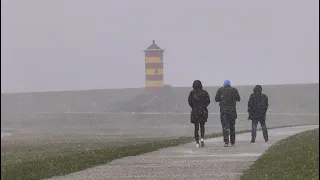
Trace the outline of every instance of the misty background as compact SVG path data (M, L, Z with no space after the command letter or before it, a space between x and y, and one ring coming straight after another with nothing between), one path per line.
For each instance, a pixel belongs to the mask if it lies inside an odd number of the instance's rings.
M159 1L149 0L75 0L1 0L1 92L21 92L67 90L144 87L145 83L144 60L144 51L155 39L157 45L165 49L164 56L164 82L173 86L191 86L193 80L198 79L202 80L205 86L221 86L224 79L230 79L233 85L310 83L319 82L319 0L278 0L258 1L254 0L230 1L206 0L199 1L183 0L165 0Z
M239 90L241 102L237 103L238 116L235 130L251 129L251 123L247 119L247 103L255 84L262 84L264 93L268 95L270 104L267 116L267 128L283 126L319 124L319 0L270 0L266 1L248 0L215 1L165 0L159 1L147 0L1 0L1 153L50 145L50 151L62 151L75 146L77 150L102 147L123 141L138 141L142 139L165 139L193 135L193 126L190 122L190 108L187 102L187 98L194 80L199 78L212 99L208 108L210 113L206 127L206 134L222 132L218 103L213 102L215 94L225 79L230 79L232 84ZM164 50L164 83L169 85L156 92L145 91L145 59L143 50L151 45L153 39Z

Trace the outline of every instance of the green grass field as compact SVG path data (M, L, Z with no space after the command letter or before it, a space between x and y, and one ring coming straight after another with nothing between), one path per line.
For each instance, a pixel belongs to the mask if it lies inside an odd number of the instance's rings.
M319 129L315 129L317 130L308 131L300 133L285 139L277 143L268 149L265 154L260 157L253 165L249 170L245 172L241 179L244 180L319 180Z
M195 141L193 137L182 137L180 138L166 140L160 139L131 139L127 141L117 142L112 143L106 146L106 145L102 143L93 144L91 145L84 142L76 144L59 144L31 146L13 146L1 147L2 152L1 161L1 180L35 180L68 174L74 172L83 170L95 166L107 163L113 160L128 156L134 156L158 150L163 148L175 146ZM212 133L214 134L207 135L206 138L212 138L221 136L221 133ZM237 132L238 134L248 132L247 130ZM280 127L272 127L276 129ZM3 153L4 150L8 153Z
M1 173L1 180L35 180L52 177L53 176L63 175L82 170L98 165L107 163L113 160L128 156L134 156L158 150L158 149L175 146L194 141L194 137L181 137L181 138L166 140L161 140L150 142L129 141L124 144L123 143L118 145L114 144L103 148L98 149L77 151L69 150L57 152L43 154L38 157L29 153L27 153L17 161L14 161L7 157L7 162L2 162ZM219 132L206 136L206 138L212 138L222 136ZM243 133L249 131L240 131L237 133ZM26 158L27 154L28 154L28 158Z

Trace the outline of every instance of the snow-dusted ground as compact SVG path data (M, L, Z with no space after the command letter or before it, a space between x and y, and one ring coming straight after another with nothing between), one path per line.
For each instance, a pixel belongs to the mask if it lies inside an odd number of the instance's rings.
M222 137L205 140L206 148L196 148L194 142L174 147L167 148L137 156L133 156L127 157L113 161L107 164L98 166L63 176L50 178L50 180L102 180L106 179L115 180L176 180L206 180L210 179L219 180L238 180L244 170L248 169L259 157L263 153L273 144L287 137L303 131L312 130L320 127L318 125L311 125L307 126L302 126L274 129L269 130L269 142L265 143L262 137L262 133L259 131L255 144L250 143L250 133L240 134L236 136L236 143L234 147L224 147Z

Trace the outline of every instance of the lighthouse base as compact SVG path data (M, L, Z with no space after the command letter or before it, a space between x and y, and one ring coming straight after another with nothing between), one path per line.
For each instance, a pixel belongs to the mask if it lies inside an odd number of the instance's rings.
M145 91L150 92L158 92L163 90L165 88L163 87L147 87L146 86Z

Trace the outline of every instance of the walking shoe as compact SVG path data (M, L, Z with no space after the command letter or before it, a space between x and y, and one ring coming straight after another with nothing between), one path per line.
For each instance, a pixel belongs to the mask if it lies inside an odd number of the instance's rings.
M199 148L200 147L199 143L196 143L196 147Z
M227 143L225 143L224 147L228 147L230 145Z
M201 147L204 147L205 146L204 141L203 137L202 139L201 137L200 144L201 142Z
M265 142L268 142L268 140L265 140Z
M231 143L231 146L234 146L235 144L236 143Z
M255 140L251 140L251 143L255 143Z

